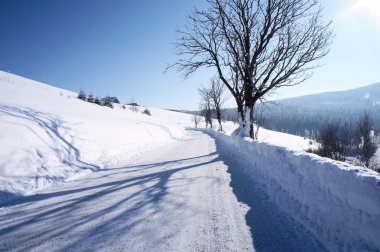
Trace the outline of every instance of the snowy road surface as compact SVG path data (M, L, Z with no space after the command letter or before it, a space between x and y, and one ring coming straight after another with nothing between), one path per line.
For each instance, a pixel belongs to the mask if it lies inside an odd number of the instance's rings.
M56 188L50 189L33 196L29 196L0 208L0 251L168 251L320 251L324 249L313 236L299 225L280 212L268 201L266 196L234 168L234 162L227 157L218 154L218 147L212 137L200 132L190 131L186 138L174 142L140 157L131 164L121 167L111 167Z

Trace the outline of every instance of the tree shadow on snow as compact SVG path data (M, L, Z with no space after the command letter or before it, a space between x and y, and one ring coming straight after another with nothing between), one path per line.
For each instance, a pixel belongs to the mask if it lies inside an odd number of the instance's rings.
M27 125L23 125L31 131L44 142L54 151L56 152L58 156L64 155L62 162L67 165L77 167L81 169L89 169L93 171L97 170L101 167L86 162L81 159L81 155L79 149L75 147L73 142L74 136L71 134L72 130L68 125L68 123L60 119L46 113L40 112L32 109L16 107L4 105L0 105L0 113L4 114L8 116L19 118L30 122L34 125L36 125L46 132L51 141L55 145L52 145L48 142L47 142L40 136L31 128Z
M78 188L28 196L10 203L6 206L13 206L15 211L0 213L0 241L0 251L14 249L21 251L36 248L46 241L57 241L56 246L63 250L76 250L86 240L91 240L94 247L99 246L105 241L104 234L108 242L119 239L119 237L129 232L134 226L139 225L145 221L137 214L143 209L151 211L150 216L159 215L162 207L178 208L186 204L186 200L180 195L170 199L165 198L170 187L167 182L182 178L171 178L176 173L220 161L216 155L213 153L208 155L149 164L123 167L100 171L96 174L113 172L118 169L123 169L150 168L164 166L163 170L151 171L142 175L131 176L125 179L118 179L117 173L112 182L99 183L93 186L82 187L79 182ZM77 213L85 204L93 206L90 211L82 215ZM65 243L60 247L61 238L70 233L70 244ZM98 209L96 204L100 201L108 201L112 202ZM196 183L197 178L188 178L183 178L185 183ZM82 230L77 228L89 223L93 223L89 229ZM131 190L132 187L137 190L125 195L120 195L127 190ZM192 160L191 164L182 165L181 161ZM151 226L144 227L145 232L151 232ZM34 226L40 226L41 228L30 231ZM51 223L50 220L62 220L57 223ZM172 236L179 230L171 230ZM172 190L171 195L176 194ZM103 177L99 175L99 180Z
M5 115L11 117L22 119L22 123L13 123L11 124L23 126L31 132L49 147L63 164L79 170L88 170L95 171L101 169L97 165L86 162L81 159L81 154L78 148L75 147L74 142L75 136L72 134L73 130L68 125L68 123L49 114L41 112L28 108L24 108L0 104L0 115ZM0 198L0 206L11 199L20 197L20 195L7 193L6 197L1 196L6 193L1 191ZM36 177L36 181L42 178L46 181L53 179L61 180L64 178L45 175L43 176ZM32 126L36 126L41 129L46 133L45 135L49 140L45 139L34 130ZM36 155L43 159L44 154L37 150L28 150L32 152L36 151Z
M250 176L243 171L243 167L247 169L255 169L253 166L243 161L243 157L235 156L231 155L232 151L217 139L211 135L209 136L215 139L217 150L228 169L228 173L230 173L231 179L230 185L238 200L249 207L246 217L246 222L250 229L255 250L259 252L292 251L327 251L327 249L305 228L301 224L279 209L269 198L266 192L265 186L271 186L255 182Z
M81 154L78 148L75 147L74 143L74 135L72 135L72 128L69 127L67 122L64 121L49 114L41 112L28 108L23 108L5 105L0 105L0 113L13 117L22 119L28 121L44 130L54 145L51 145L50 142L47 142L32 129L27 124L23 125L49 146L52 150L56 152L57 156L63 156L62 161L63 164L82 169L88 169L94 171L99 170L100 167L86 162L81 159ZM36 153L40 156L42 154Z

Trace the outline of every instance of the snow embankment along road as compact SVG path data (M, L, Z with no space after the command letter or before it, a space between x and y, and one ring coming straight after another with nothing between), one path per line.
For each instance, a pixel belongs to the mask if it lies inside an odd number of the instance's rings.
M82 250L94 247L103 250L107 248L132 248L136 250L212 250L307 251L320 251L326 248L334 251L379 250L380 214L380 176L364 168L352 166L311 155L301 151L314 145L307 139L260 129L259 139L269 144L224 135L207 130L217 141L202 133L191 131L188 136L184 128L191 125L191 115L151 108L152 117L117 106L113 109L80 101L73 92L53 87L0 71L0 207L0 249L27 250ZM223 128L231 132L238 126L226 123ZM13 201L15 194L25 196Z
M20 195L30 195L50 186L54 186L100 169L104 167L114 166L132 159L148 149L164 144L185 135L185 127L193 126L192 115L148 107L152 116L140 113L146 108L140 107L138 113L132 112L127 105L125 110L121 105L115 103L115 109L100 106L79 100L76 93L48 85L12 74L0 71L0 204ZM292 142L292 147L306 146L307 141L298 137L270 131L260 130L260 136L263 141L286 143ZM237 126L227 122L225 127L233 129ZM288 141L282 141L285 135Z
M265 143L271 144L272 145L284 147L292 150L301 151L305 151L309 149L317 149L318 145L316 141L302 137L285 133L268 130L260 127L258 133L258 141ZM230 136L234 134L239 127L238 123L228 122L223 122L223 130L225 134Z
M368 169L347 164L300 151L296 151L273 145L225 135L211 130L203 130L215 138L221 154L227 154L232 156L237 168L251 179L251 183L260 188L276 206L310 230L330 251L376 251L380 249L380 175Z
M18 76L0 71L0 204L18 195L30 195L40 190L100 169L104 167L115 166L137 156L148 149L162 144L185 135L184 127L191 123L191 115L150 108L151 116L140 113L146 108L140 107L137 113L130 110L128 106L124 110L120 104L115 104L115 109L100 106L79 100L76 93L54 87Z
M311 233L279 210L241 171L227 155L219 155L219 148L214 139L204 133L190 131L186 138L179 140L141 156L133 164L101 170L77 181L73 181L60 188L51 188L39 194L22 198L9 204L0 210L0 250L21 251L164 251L254 251L323 251L324 248Z

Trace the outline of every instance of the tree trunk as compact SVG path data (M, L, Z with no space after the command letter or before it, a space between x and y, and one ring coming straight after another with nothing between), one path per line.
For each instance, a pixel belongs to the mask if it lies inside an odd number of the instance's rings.
M237 104L238 114L238 123L243 127L245 127L246 123L244 114L244 110L243 103L242 103L237 100L236 99Z
M216 109L218 124L219 122L219 131L224 131L222 129L221 114L220 109L218 108Z
M254 120L253 109L255 103L253 97L253 90L252 86L254 86L249 83L249 80L245 80L248 82L245 85L244 99L245 105L245 118L247 126L249 126L249 137L253 139L255 139L254 130L254 124L253 126Z
M249 134L248 136L253 139L256 140L254 132L254 112L253 114L254 108L254 104L250 104L250 106L245 106L245 119L247 123L246 122L245 131L245 136L247 136L247 132L249 132Z
M249 112L250 125L250 129L249 134L252 139L257 140L255 139L254 128L254 106L255 105L251 104Z

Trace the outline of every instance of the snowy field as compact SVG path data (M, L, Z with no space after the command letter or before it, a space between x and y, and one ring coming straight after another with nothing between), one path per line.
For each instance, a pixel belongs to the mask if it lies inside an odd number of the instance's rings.
M77 94L0 71L0 250L26 251L94 250L173 251L281 251L375 251L380 249L380 176L373 171L309 154L303 151L314 146L307 139L282 133L260 129L259 142L230 136L238 125L227 122L224 126L225 134L203 129L196 131L190 129L193 125L191 115L148 107L152 116L141 113L145 108L141 107L138 113L117 104L113 110L76 99Z
M149 150L184 136L186 127L193 127L192 115L154 108L148 108L151 112L152 117L141 113L146 107L140 107L138 113L131 111L127 105L125 110L118 104L112 109L85 102L76 98L76 93L54 87L1 71L0 73L0 202L14 195L29 195L37 192L47 186L51 186L106 167L118 165L132 159ZM260 140L299 150L309 148L308 141L296 136L260 129ZM234 130L237 126L227 122L224 128L228 131Z
M140 107L137 113L130 110L127 105L126 110L117 105L112 109L85 102L76 98L77 94L0 71L0 193L0 200L10 194L16 194L27 195L32 194L45 187L91 172L110 166L116 166L120 163L131 159L148 150L185 135L184 126L190 126L190 115L153 108L149 108L152 116L141 113L144 108Z

